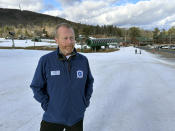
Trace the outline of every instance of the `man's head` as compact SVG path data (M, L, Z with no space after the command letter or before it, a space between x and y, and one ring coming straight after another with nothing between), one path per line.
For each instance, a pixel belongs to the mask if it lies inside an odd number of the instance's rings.
M55 38L56 42L58 45L60 50L63 54L64 55L66 56L71 54L74 48L75 42L75 37L73 28L68 24L66 23L62 23L58 25L57 25L55 33Z

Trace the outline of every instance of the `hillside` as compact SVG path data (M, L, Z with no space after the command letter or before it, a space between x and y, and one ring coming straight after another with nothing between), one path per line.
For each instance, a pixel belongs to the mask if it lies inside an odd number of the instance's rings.
M69 21L68 21L62 18L51 16L43 14L30 11L24 10L23 11L16 9L6 9L0 8L0 16L1 16L0 20L0 24L1 26L8 25L12 25L16 26L20 24L23 25L40 25L46 23L54 24L62 22L74 23Z
M132 28L135 30L124 29L126 28L120 28L116 26L112 25L105 25L101 26L97 25L89 25L78 23L72 22L62 18L48 15L34 12L25 10L22 11L18 9L10 9L0 8L0 37L8 37L9 33L9 31L15 32L15 37L24 36L28 37L41 36L47 38L53 38L54 36L54 31L57 24L64 22L68 23L72 25L74 29L76 38L80 35L84 35L85 37L89 36L98 37L96 38L117 37L119 38L124 37L122 38L126 37L128 38L126 39L130 39L130 34L137 34L131 37L144 36L150 38L152 37L152 31L145 31L138 28ZM126 33L127 31L127 36L126 35L125 37Z
M48 37L53 37L54 33L55 32L53 32L57 24L60 23L65 22L71 24L73 27L74 28L76 37L78 37L79 34L87 36L104 37L109 37L116 36L121 37L123 31L119 28L115 26L111 25L98 26L90 25L83 24L79 23L72 22L62 18L58 17L51 16L43 14L30 11L23 10L23 11L16 9L8 9L0 8L0 37L4 37L8 36L8 32L11 31L12 31L16 33L16 37L20 35L23 35L28 37L32 37L37 35L41 36L43 33L47 34Z
M11 31L15 32L16 34L16 36L23 35L30 37L38 35L40 36L44 33L46 33L48 37L53 37L54 33L54 30L57 24L64 22L71 24L74 27L76 35L78 35L80 30L84 28L84 27L88 27L88 25L81 24L72 22L59 17L56 17L44 14L34 12L25 10L22 11L17 9L8 9L0 8L0 37L4 37L8 36L8 32Z

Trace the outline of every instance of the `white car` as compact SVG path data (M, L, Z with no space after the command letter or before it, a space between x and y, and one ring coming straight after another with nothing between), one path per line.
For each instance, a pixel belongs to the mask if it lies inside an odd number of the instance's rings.
M162 49L169 49L169 46L163 46Z
M172 46L171 49L175 50L175 46Z

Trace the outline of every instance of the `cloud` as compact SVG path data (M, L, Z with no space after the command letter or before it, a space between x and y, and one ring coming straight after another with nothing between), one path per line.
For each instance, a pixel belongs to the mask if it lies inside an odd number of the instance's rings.
M19 9L19 3L21 7L23 10L37 11L39 11L44 8L43 0L36 0L38 1L34 0L0 0L0 8L10 8Z
M109 3L102 1L86 0L79 3L74 3L74 5L68 6L64 8L62 8L64 9L56 12L59 12L57 16L61 17L65 17L63 18L77 22L87 23L89 20L89 19L93 17L94 18L103 13L105 13L105 10L107 10L103 7L107 7L109 4ZM43 13L50 13L47 11ZM50 14L52 14L51 12Z
M61 11L57 10L48 10L50 11L45 11L44 14L51 15L52 14L54 16L62 16L63 18L62 14L63 15Z
M175 0L141 0L135 3L131 3L127 2L132 0L98 0L57 0L61 6L56 9L56 7L52 2L49 6L49 3L45 4L43 0L0 0L0 8L14 8L19 9L19 1L21 1L21 6L23 10L29 10L39 12L50 15L61 17L71 21L88 24L99 25L114 25L122 27L139 26L137 27L150 28L157 27L166 28L175 24ZM126 1L123 3L121 2Z
M102 1L106 3L115 3L116 1L120 1L118 0L57 0L58 2L62 4L62 6L68 6L66 5L71 6L75 4L80 4L84 2L95 2L94 5L97 1L97 3Z
M72 4L76 3L80 3L82 1L80 0L57 0L58 2L62 4L62 6L72 5Z
M65 6L62 11L61 9L57 15L58 16L75 22L79 22L89 24L95 24L93 25L100 24L98 25L111 24L122 27L124 26L128 27L129 26L140 26L146 28L148 28L154 26L167 26L167 22L169 25L175 21L174 15L175 13L175 0L170 1L168 0L158 0L140 1L134 4L130 3L123 4L119 6L118 6L114 4L118 2L117 1L111 0L85 0L78 3L79 0L75 0L73 4L69 6ZM68 1L73 2L73 0L65 0Z
M166 19L171 16L174 15L175 11L174 9L175 7L175 1L170 2L165 0L166 1L160 0L150 0L152 1L147 1L139 2L136 4L130 4L123 6L118 7L120 8L115 8L111 13L113 14L111 15L109 13L105 14L105 16L103 17L109 18L106 16L110 16L112 17L111 22L110 20L109 24L124 25L138 25L138 26L142 25L146 25L158 23L158 22L163 20ZM119 19L117 19L113 18L115 17ZM108 20L110 19L105 19ZM165 22L164 24L166 24ZM107 24L107 21L106 22Z

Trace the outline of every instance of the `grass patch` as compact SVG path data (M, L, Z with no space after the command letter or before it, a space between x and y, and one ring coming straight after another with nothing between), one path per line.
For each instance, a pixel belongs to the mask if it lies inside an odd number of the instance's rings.
M32 46L28 46L30 47L25 47L25 49L32 50L56 50L57 48L56 47L52 47L42 46L34 46L36 47Z
M0 49L24 49L24 47L14 47L16 48L8 47L0 47Z
M96 51L97 52L101 52L102 53L107 52L105 53L109 52L112 52L120 50L121 49L101 49ZM96 52L91 49L84 49L82 52L81 49L77 49L77 52L90 53L94 53Z
M42 46L34 46L36 47L32 46L28 46L30 47L13 47L15 48L11 47L0 47L0 49L19 49L34 50L49 50L53 51L57 49L56 47L52 47ZM86 49L80 50L82 49L77 49L76 48L77 52L89 53L93 53L96 52L91 49ZM120 50L118 49L101 49L99 50L95 51L97 52L112 52Z

